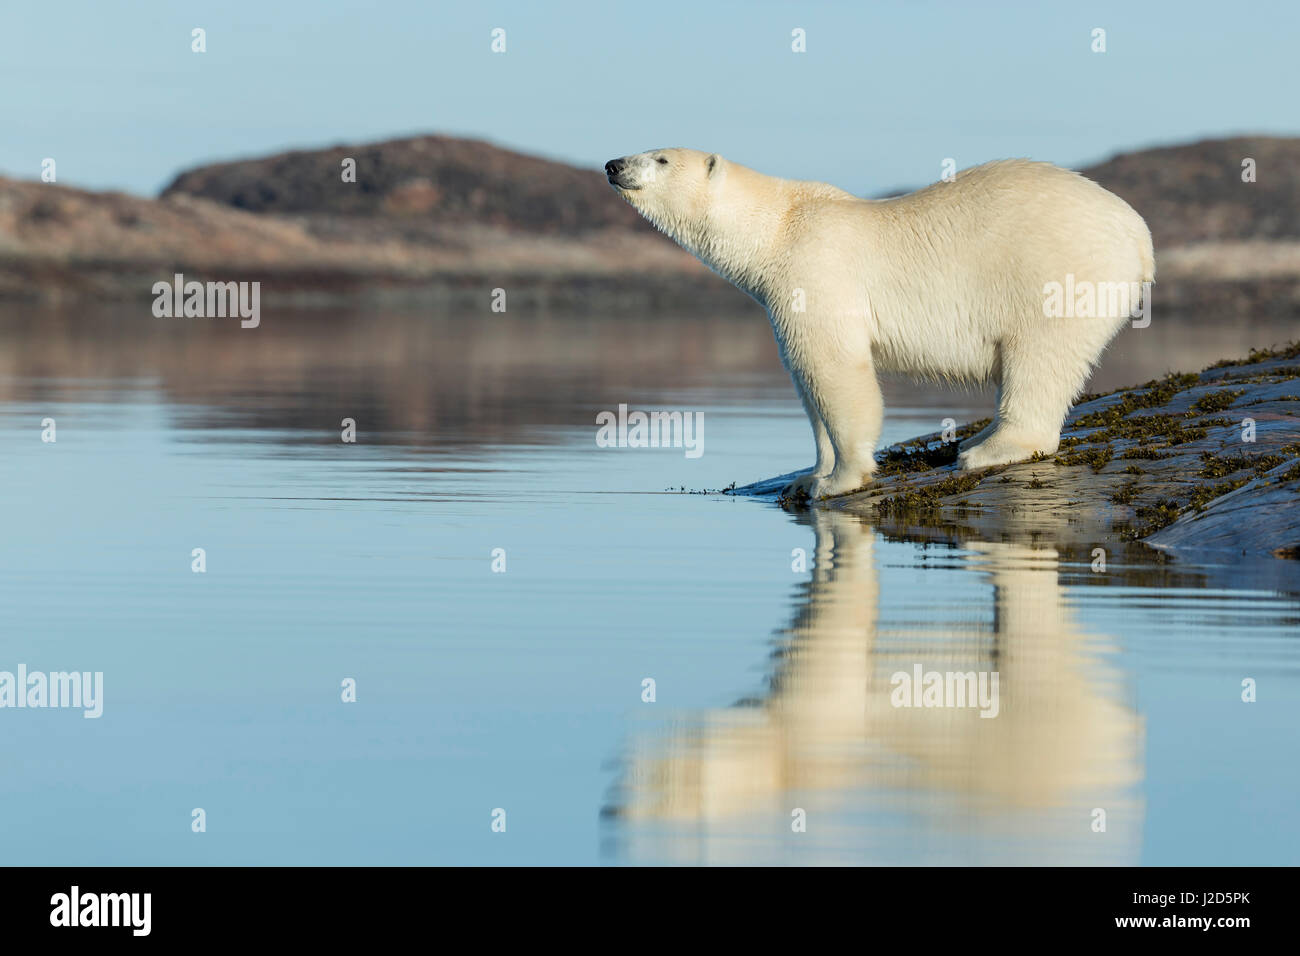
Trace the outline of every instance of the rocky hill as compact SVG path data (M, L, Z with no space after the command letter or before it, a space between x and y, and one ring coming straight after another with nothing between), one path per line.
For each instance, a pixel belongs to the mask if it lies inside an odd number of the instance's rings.
M614 227L644 233L651 231L638 214L610 190L603 177L588 170L507 150L482 141L438 136L427 136L363 145L345 145L321 150L288 152L265 158L203 166L179 174L161 196L192 195L256 213L341 217L349 219L381 219L395 224L428 223L451 227L477 225L546 234L581 235ZM356 182L344 182L341 174L345 159L356 160Z
M179 175L157 200L0 178L0 299L145 298L155 280L179 271L194 279L231 278L262 281L268 299L327 303L346 299L444 306L482 304L491 288L509 286L516 304L577 308L643 308L652 303L697 311L736 301L736 293L687 254L662 238L610 189L600 173L504 150L481 142L430 136L369 145L299 152L198 168ZM342 180L343 159L356 160L356 182Z

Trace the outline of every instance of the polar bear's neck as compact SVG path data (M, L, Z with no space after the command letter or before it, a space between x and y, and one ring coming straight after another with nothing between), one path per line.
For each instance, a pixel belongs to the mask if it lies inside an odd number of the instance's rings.
M643 209L643 214L662 231L724 278L766 305L772 290L768 288L774 276L782 271L775 259L785 245L782 235L798 197L797 183L767 176L730 163L726 172L727 178L702 213L688 214L673 208Z

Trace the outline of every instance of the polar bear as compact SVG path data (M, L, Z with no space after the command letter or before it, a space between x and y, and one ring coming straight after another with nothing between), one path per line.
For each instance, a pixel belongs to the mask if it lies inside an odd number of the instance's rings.
M997 416L987 429L963 443L958 463L967 470L1006 464L1057 451L1064 418L1104 348L1127 321L1148 303L1155 264L1151 236L1143 219L1124 201L1081 175L1046 163L1018 159L988 163L899 198L863 200L831 185L769 177L713 154L672 147L611 160L604 166L609 183L651 223L767 308L782 359L811 423L816 443L816 465L785 489L784 497L828 498L862 489L875 471L875 448L882 426L883 404L876 371L896 372L931 381L998 384Z

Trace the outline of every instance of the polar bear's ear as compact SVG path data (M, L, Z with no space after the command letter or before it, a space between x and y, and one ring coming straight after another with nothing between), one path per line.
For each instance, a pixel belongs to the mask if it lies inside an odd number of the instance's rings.
M716 154L710 154L706 160L706 170L709 178L713 177L717 169L720 159L720 157Z

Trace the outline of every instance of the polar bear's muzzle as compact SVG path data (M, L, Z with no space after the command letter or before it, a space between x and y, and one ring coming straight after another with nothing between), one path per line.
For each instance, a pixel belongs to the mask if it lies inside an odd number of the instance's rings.
M627 158L618 158L605 163L605 172L609 183L614 187L625 190L641 189L641 184L636 181L633 175L634 169Z

